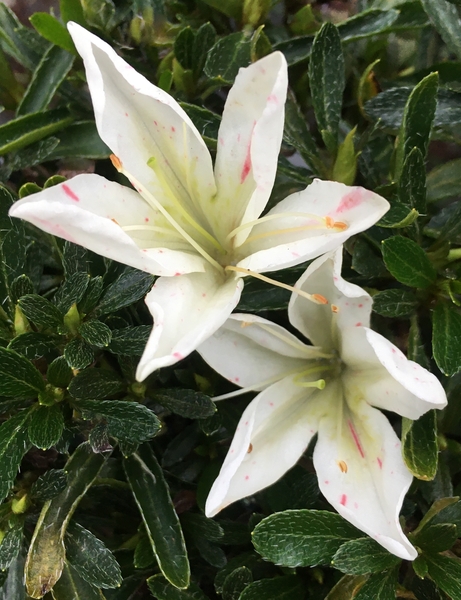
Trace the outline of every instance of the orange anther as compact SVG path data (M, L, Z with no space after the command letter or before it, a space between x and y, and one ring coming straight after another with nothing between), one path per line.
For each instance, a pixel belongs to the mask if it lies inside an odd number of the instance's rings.
M115 223L116 225L120 226L118 222L115 220L117 219L111 218L111 221Z
M342 231L348 229L348 225L346 223L342 222L336 221L333 226L336 229Z
M252 452L253 448L253 446L250 442L247 452L248 454Z
M328 301L323 295L315 293L316 294L312 294L312 297L313 301L319 304L328 304Z
M116 169L116 170L120 172L122 169L122 164L120 160L116 155L112 154L109 157L113 165Z
M252 325L253 324L252 322L248 322L242 321L240 325L241 328L244 328Z
M335 226L335 222L332 217L328 216L326 216L325 219L325 221L327 228L332 228Z
M332 304L331 307L332 312L334 313L338 313L339 310L338 306Z
M347 473L348 469L347 463L345 461L341 460L339 462L338 460L338 465L342 473Z

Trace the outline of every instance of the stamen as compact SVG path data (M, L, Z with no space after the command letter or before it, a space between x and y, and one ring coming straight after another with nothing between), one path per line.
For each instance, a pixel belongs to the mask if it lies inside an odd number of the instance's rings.
M152 207L158 210L179 233L193 248L211 264L221 272L223 271L222 266L205 251L176 221L169 213L145 187L132 176L124 170L122 163L115 155L111 155L111 159L112 163L117 170L122 173L125 174L145 199L150 203Z
M316 388L322 391L325 387L326 383L324 379L320 379L315 381L309 382L297 382L297 385L301 387L310 388Z
M342 460L338 460L337 463L342 473L347 473L348 471L348 467L346 462Z
M329 354L325 354L319 351L315 356L316 357L312 356L312 351L317 350L316 347L303 345L303 344L292 339L287 336L285 336L280 332L263 323L255 322L251 323L247 323L247 326L251 324L259 327L270 334L296 349L307 354L310 359L314 360L318 358L329 359L333 359L335 355Z
M183 239L181 235L175 231L165 228L156 226L142 225L131 225L129 226L122 226L121 229L125 231L153 231L158 233L162 233L166 234L170 236L172 235L181 239Z
M340 228L335 226L339 223L335 222L331 227L326 224L324 225L310 225L288 228L284 229L274 230L268 232L252 235L249 236L241 245L260 239L277 235L281 235L287 233L293 233L305 231L316 230L331 229L339 231L344 231L348 226L343 223L340 223Z
M319 221L326 221L326 217L321 217L318 215L308 213L294 212L290 212L286 213L282 213L267 215L258 219L244 223L239 226L231 231L226 238L226 240L229 240L242 231L264 222L291 217L295 217L308 218ZM327 217L331 220L331 217Z
M275 280L267 277L258 273L239 267L231 266L227 266L223 268L226 271L233 271L254 277L261 280L265 282L287 290L297 294L317 304L328 304L328 300L323 296L319 294L309 294L297 288L281 282Z

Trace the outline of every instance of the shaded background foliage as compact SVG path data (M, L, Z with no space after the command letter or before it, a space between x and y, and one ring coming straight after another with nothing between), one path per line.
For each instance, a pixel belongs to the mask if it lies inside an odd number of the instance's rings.
M460 499L461 279L461 25L459 0L368 0L321 2L287 0L60 0L53 7L33 5L29 24L21 2L12 5L21 17L0 3L0 180L0 413L0 599L109 600L200 600L357 599L390 600L397 597L425 600L461 599ZM290 88L282 150L271 205L318 177L363 185L385 196L393 207L377 226L349 241L345 252L346 278L366 288L374 296L373 326L421 364L439 375L447 390L450 406L441 414L429 413L416 422L394 422L402 435L405 460L416 478L401 512L410 539L421 551L414 564L402 563L334 513L319 494L309 448L297 466L275 484L251 498L233 504L212 521L203 515L204 500L221 464L240 415L251 396L215 404L209 398L233 388L207 367L197 354L138 383L133 374L152 324L142 300L155 278L54 238L6 215L12 201L80 172L94 172L120 180L96 131L83 68L64 25L74 19L106 40L135 68L179 100L214 151L223 103L238 69L277 48L284 53L290 65ZM290 293L255 280L247 283L238 310L255 312L287 326L285 311ZM306 265L273 275L285 283L294 284Z

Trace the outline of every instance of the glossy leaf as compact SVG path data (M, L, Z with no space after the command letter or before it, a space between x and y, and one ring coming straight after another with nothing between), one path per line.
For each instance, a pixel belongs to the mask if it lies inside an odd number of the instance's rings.
M373 311L383 316L390 317L407 317L414 312L418 304L417 298L412 291L398 288L400 289L390 289L381 291L373 296Z
M68 389L71 395L77 398L88 399L86 398L96 399L100 399L117 394L123 390L123 384L116 374L111 371L103 369L87 369L80 372L71 382Z
M459 25L459 14L453 4L444 0L422 0L422 5L433 25L447 45L449 49L453 52L461 59L461 33Z
M238 600L290 600L294 598L298 600L303 600L306 594L306 590L302 580L295 576L289 575L290 576L277 577L254 582L249 584L243 591Z
M427 554L425 557L428 567L428 572L430 577L437 585L442 590L446 593L454 600L459 600L461 597L461 563L457 560L442 555L432 554Z
M332 561L332 566L344 573L352 575L364 574L381 572L391 568L400 563L400 559L390 553L371 538L362 538L344 543L335 554Z
M154 279L152 275L134 269L128 268L118 277L118 279L106 289L95 312L98 316L104 314L116 311L135 302L144 296L148 291L152 285Z
M45 389L45 384L40 373L32 364L28 359L13 351L0 347L0 394L6 396L22 396L30 398L37 396L37 393Z
M45 450L53 446L60 440L64 427L64 421L62 411L60 406L56 404L51 406L38 406L35 410L31 412L28 425L28 431L30 442L38 448Z
M397 585L397 574L396 569L392 569L392 570L382 573L371 575L360 590L356 596L354 596L354 600L395 600L395 593Z
M438 304L434 310L432 319L433 323L433 327L432 346L434 358L440 370L446 375L453 375L461 370L461 316L455 307L445 304Z
M404 459L407 466L414 476L425 481L434 479L437 471L438 459L437 423L435 411L432 409L415 421L404 418L402 424L402 450Z
M161 575L154 575L147 580L147 584L150 591L157 600L208 600L208 598L198 587L195 583L191 583L189 587L185 590L176 588L172 585Z
M60 578L52 589L51 593L53 600L106 600L102 592L84 580L72 566L66 563L63 568L61 577Z
M216 406L208 396L202 393L191 390L179 389L171 389L169 390L164 390L154 396L155 400L175 413L187 418L198 419L210 417L216 413Z
M384 241L382 245L383 258L387 268L394 277L402 283L409 286L423 289L428 287L435 282L437 274L435 269L423 249L413 241L402 236L394 236Z
M27 422L29 414L25 409L10 418L0 426L0 500L3 500L8 495L18 471L22 458L29 448L30 444L27 433Z

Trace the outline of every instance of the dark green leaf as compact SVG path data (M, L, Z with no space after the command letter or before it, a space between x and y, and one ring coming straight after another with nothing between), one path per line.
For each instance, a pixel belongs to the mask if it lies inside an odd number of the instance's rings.
M449 241L456 242L458 237L461 232L461 205L458 203L454 204L449 207L451 209L453 208L445 222L441 228L439 234L440 239ZM443 213L439 213L440 217Z
M67 388L73 376L72 370L62 355L51 362L48 367L47 374L47 381L52 385L61 388Z
M143 405L134 402L110 400L111 401L97 401L88 399L78 402L78 407L83 411L85 418L103 417L106 421L109 434L119 439L135 443L142 443L149 440L157 434L161 426L155 414Z
M243 566L232 571L225 579L222 588L222 596L223 600L238 600L245 589L253 580L251 571L247 567Z
M0 395L9 396L22 396L30 398L37 396L37 392L43 391L45 387L43 379L39 371L24 357L11 350L7 350L6 348L0 347Z
M125 471L136 501L140 511L161 571L171 584L179 588L187 588L190 581L190 569L182 531L170 497L168 487L164 479L162 470L149 446L145 444L137 452L124 460Z
M292 600L295 598L298 600L304 600L306 593L306 589L302 580L292 574L291 576L277 577L254 582L249 584L244 590L238 600Z
M77 374L70 383L68 390L75 398L90 399L100 399L120 393L124 388L123 383L113 371L101 369L86 369Z
M108 347L109 350L114 353L129 356L141 356L143 352L149 336L153 328L145 324L139 326L122 328L111 331L112 338Z
M306 121L299 108L294 97L289 97L285 106L285 118L284 141L294 147L301 155L309 166L314 172L321 173L323 169L323 166L319 156L319 151L308 128Z
M415 86L410 95L404 110L403 118L399 133L396 151L395 178L399 180L402 172L403 166L409 155L415 148L419 149L424 160L425 159L434 121L437 103L438 77L438 73L431 73Z
M40 58L46 50L48 45L36 32L26 29L20 22L12 10L7 7L5 3L0 3L0 38L4 50L20 64L24 65L28 69L33 70L39 62Z
M219 39L209 51L204 68L205 74L211 79L218 78L227 83L232 83L237 75L239 68L248 66L251 62L251 38L243 32L236 32Z
M345 85L345 79L344 60L339 33L336 27L330 23L325 23L314 39L309 67L309 82L316 119L322 137L328 150L333 153L337 148L339 122L341 114L342 98Z
M59 579L54 586L51 592L53 600L105 600L105 598L101 591L85 581L73 567L72 565L65 563L63 566L62 573Z
M90 276L86 273L80 271L69 276L60 287L54 297L54 302L60 312L65 315L73 305L78 303L83 297L89 284Z
M66 559L84 580L96 587L106 589L119 587L122 581L121 571L119 565L114 556L101 540L100 540L89 531L77 523L71 522L69 526L65 537L66 555Z
M181 106L191 119L205 141L210 146L216 149L216 146L221 118L216 114L205 108L182 102Z
M150 541L146 533L140 535L141 536L136 546L134 556L133 563L136 569L144 569L150 566L155 562L155 558L152 549Z
M451 558L441 555L432 555L426 554L425 558L428 565L428 571L431 578L436 584L454 600L461 600L461 562L457 559Z
M45 328L59 328L63 323L63 317L58 308L45 298L36 294L29 294L20 298L19 305L22 311L27 318L34 323Z
M108 287L103 295L99 304L95 312L98 316L119 310L124 307L132 304L144 296L152 285L154 279L152 275L132 268L127 268L118 278L115 282Z
M80 0L60 0L59 5L61 17L64 23L71 21L75 22L83 26L87 25L86 24L82 7Z
M208 600L208 598L195 583L191 583L187 590L177 588L173 586L161 575L154 575L147 580L148 588L157 600Z
M115 6L113 0L84 0L82 4L85 21L89 24L104 31L110 31L111 27L113 26L115 14Z
M374 540L370 538L362 538L344 543L335 554L332 561L332 565L344 573L355 575L382 572L395 566L401 562L401 559L391 554Z
M61 437L64 427L64 422L61 407L57 404L50 406L38 406L35 410L31 412L28 425L28 433L30 442L38 448L45 450L56 444Z
M87 314L93 310L96 306L98 302L103 290L104 282L102 277L98 276L90 279L86 292L78 306L80 313Z
M11 300L15 303L23 296L29 294L34 294L34 287L32 282L28 276L23 274L18 277L12 281L10 288Z
M108 326L100 321L96 320L92 320L83 323L79 328L79 332L83 339L90 344L101 348L109 345L112 337L112 332Z
M36 332L26 332L15 337L8 345L8 349L14 351L23 355L30 360L35 360L41 357L50 355L55 351L56 341L52 336Z
M360 537L359 531L337 514L325 511L291 510L272 515L262 520L253 531L253 543L256 549L265 559L280 565L292 567L303 566L310 566L330 563L335 553L344 542Z
M402 450L404 459L407 466L414 476L423 480L432 480L436 476L438 461L437 421L435 410L431 410L415 421L403 417L402 428Z
M67 476L64 470L60 469L50 469L40 477L35 482L31 489L31 495L35 498L41 501L45 501L50 500L63 492L67 485Z
M445 0L422 0L422 4L433 25L447 45L451 52L454 52L461 60L461 33L459 25L459 14L455 6Z
M64 356L69 366L73 369L83 369L93 362L94 358L94 354L92 349L84 340L74 339L64 348Z
M209 417L213 415L216 411L216 407L208 395L196 391L183 389L165 389L161 392L154 395L153 399L169 409L173 412L187 418L198 419Z
M461 187L461 159L456 159L451 161L445 162L430 171L427 177L427 198L429 202L432 202L446 198L457 196Z
M196 78L198 78L203 71L208 54L216 40L216 31L211 23L204 23L196 32L193 48L192 64L191 67Z
M18 471L22 458L30 446L27 434L27 429L26 422L29 415L29 411L23 410L3 423L0 427L0 499L3 500L8 495Z
M23 535L22 526L21 522L12 526L5 534L0 544L0 570L2 571L6 570L17 556L21 548Z
M55 93L71 68L75 57L67 51L52 45L43 57L34 73L32 78L17 110L17 116L38 112L47 108Z
M46 137L68 126L73 120L66 109L54 109L44 112L39 112L22 116L12 120L5 124L0 126L0 155L20 149Z
M433 328L432 345L434 358L440 370L446 375L453 375L461 370L461 316L455 308L447 304L438 304L433 313Z
M435 282L437 274L435 269L423 249L413 241L402 236L396 236L386 239L382 244L382 248L383 258L387 268L390 272L397 280L406 285L424 289L431 285Z
M87 273L88 269L88 253L86 249L81 246L66 241L63 249L62 260L64 272L67 279L77 272Z
M75 53L75 48L71 36L65 27L52 14L41 12L36 12L29 19L34 28L47 40L69 53ZM62 78L68 73L66 72Z
M82 121L73 124L66 128L57 135L59 142L55 149L47 156L48 160L53 160L65 158L77 158L100 159L108 158L110 154L110 150L100 138L95 125L94 121Z
M416 535L412 539L412 543L413 543L422 549L430 553L442 552L451 548L458 538L457 528L455 524L443 523L439 524L431 524L425 527Z
M371 575L360 590L356 596L354 596L354 600L395 600L396 596L397 576L396 568L383 573Z
M418 305L418 302L416 297L412 291L404 289L389 289L377 293L373 297L373 311L383 316L390 317L406 317L412 314L416 309Z
M399 182L398 193L399 201L404 205L417 210L419 214L424 214L426 210L426 175L424 158L420 149L416 147L411 150L406 159L403 166L401 176Z

